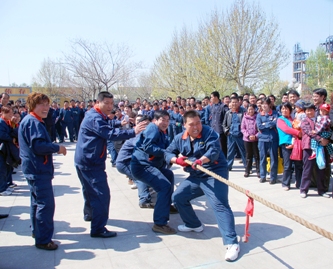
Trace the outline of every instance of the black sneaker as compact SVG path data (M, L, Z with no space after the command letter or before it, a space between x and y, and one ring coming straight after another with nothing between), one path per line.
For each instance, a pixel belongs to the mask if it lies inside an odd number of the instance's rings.
M261 183L265 183L266 182L266 178L260 178L259 182Z
M109 238L117 236L117 233L115 232L110 231L106 230L104 232L95 234L90 234L91 237L100 238Z
M146 202L138 205L140 206L138 207L143 208L148 208L153 209L155 207L155 203L150 202Z
M45 250L56 250L58 247L57 243L56 245L52 240L50 243L46 244L37 244L35 245L36 247L37 248Z
M272 180L268 183L272 185L276 184L276 180Z

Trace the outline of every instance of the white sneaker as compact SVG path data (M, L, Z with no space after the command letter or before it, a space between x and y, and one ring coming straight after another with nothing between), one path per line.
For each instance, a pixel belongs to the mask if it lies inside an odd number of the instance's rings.
M133 183L130 188L133 189L137 189L137 185L134 183Z
M197 232L201 232L203 231L203 227L202 225L196 228L190 228L186 226L185 225L184 223L183 225L179 225L178 228L179 231L184 232L192 232L190 231Z
M306 198L307 196L307 194L303 192L301 193L300 194L301 199L302 198Z
M239 244L229 244L231 245L227 245L227 251L225 255L225 260L228 261L233 261L237 259L238 257L239 251L240 253L240 248Z

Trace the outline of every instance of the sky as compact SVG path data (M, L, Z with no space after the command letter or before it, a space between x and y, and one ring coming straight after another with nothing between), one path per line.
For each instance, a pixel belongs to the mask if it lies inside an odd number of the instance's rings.
M224 10L232 4L234 0L109 0L13 0L0 0L0 85L7 86L12 83L20 84L24 83L31 85L32 79L38 72L44 59L54 59L61 58L64 53L70 52L71 41L79 38L98 43L126 44L133 52L133 61L142 61L147 68L151 66L162 51L166 49L171 42L173 33L180 30L185 26L189 29L196 31L199 22L208 20L211 13L215 9ZM304 51L315 50L320 43L325 41L328 36L333 35L333 0L260 0L255 2L259 3L268 18L274 17L279 25L281 40L291 52L290 64L280 72L280 79L291 81L292 75L292 55L294 46L298 41Z

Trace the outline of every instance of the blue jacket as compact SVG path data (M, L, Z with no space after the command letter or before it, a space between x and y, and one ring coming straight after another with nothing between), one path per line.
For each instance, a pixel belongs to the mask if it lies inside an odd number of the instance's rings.
M19 135L20 157L22 161L22 171L26 179L32 180L41 179L52 179L54 175L54 171L52 154L58 152L60 148L59 145L52 143L48 133L44 124L41 119L29 114L22 121L19 126Z
M120 150L118 153L116 161L116 165L122 163L122 164L127 163L132 159L133 151L138 138L138 136L136 136L125 141Z
M228 177L228 169L227 162L223 153L221 149L219 140L219 136L210 126L203 125L201 136L197 138L191 144L190 138L186 131L186 130L180 134L176 136L170 146L166 149L165 154L165 159L167 163L170 163L171 159L178 156L180 153L184 156L188 157L189 160L194 161L204 156L210 159L210 162L203 164L203 167L226 178ZM191 176L200 177L209 177L209 175L198 170L195 170L190 167L185 167L185 171L190 173Z
M73 117L71 108L66 108L68 109L61 108L60 111L59 116L59 120L62 121L67 122L65 123L69 122L73 122Z
M169 139L167 135L161 131L159 129L157 125L153 123L150 123L143 132L140 133L133 154L132 163L137 164L151 166L158 168L164 168L165 166L164 153L165 149L169 146Z
M276 111L271 110L271 112L267 114L265 114L262 112L257 114L256 122L259 132L257 136L258 137L258 141L269 142L273 141L278 141L278 133L276 127L276 126L278 115Z
M105 167L107 140L115 141L113 140L125 140L130 138L135 137L135 133L133 129L129 130L121 130L110 125L108 118L104 114L100 113L93 108L86 113L79 130L80 134L78 138L74 159L75 164L82 170L105 170Z
M72 113L72 117L74 122L80 122L81 120L81 109L78 107L72 107L71 109Z

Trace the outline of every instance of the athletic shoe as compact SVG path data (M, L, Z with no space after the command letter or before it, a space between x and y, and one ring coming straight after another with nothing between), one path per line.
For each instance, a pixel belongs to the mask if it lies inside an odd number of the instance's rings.
M12 191L6 190L2 192L1 191L0 196L10 196L12 193Z
M133 189L137 189L138 188L136 184L137 183L133 183L133 186L132 184L130 188Z
M177 233L176 230L167 225L158 225L154 224L154 226L152 228L153 231L159 233L170 235L171 234L175 234Z
M265 183L266 182L266 178L262 178L258 181L261 183Z
M96 234L90 234L91 237L98 238L109 238L117 236L117 233L115 232L110 231L106 230L104 232Z
M138 207L143 208L148 208L153 209L155 207L155 203L149 202L145 202L138 205L140 206Z
M302 198L306 198L307 196L307 194L303 192L301 193L300 194L301 199Z
M321 196L325 198L330 198L330 195L327 193L321 193L323 194L318 194Z
M233 261L237 259L238 257L239 251L240 253L240 248L239 244L230 244L232 245L227 245L227 251L225 255L225 260L228 261Z
M188 227L184 224L182 225L180 225L177 227L180 232L202 232L204 228L203 227L202 225L196 228L192 228Z

